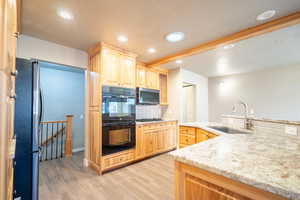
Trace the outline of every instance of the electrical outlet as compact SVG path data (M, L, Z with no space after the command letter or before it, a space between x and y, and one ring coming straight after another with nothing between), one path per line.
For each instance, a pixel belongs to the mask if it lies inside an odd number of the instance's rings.
M287 126L289 125L285 126L285 133L289 135L297 136L297 133L298 131L296 126Z

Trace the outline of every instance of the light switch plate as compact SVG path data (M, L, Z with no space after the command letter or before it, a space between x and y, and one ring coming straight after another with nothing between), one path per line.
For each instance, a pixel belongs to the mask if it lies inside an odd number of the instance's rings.
M298 131L296 126L287 126L289 125L285 126L285 133L289 135L297 136L297 133Z

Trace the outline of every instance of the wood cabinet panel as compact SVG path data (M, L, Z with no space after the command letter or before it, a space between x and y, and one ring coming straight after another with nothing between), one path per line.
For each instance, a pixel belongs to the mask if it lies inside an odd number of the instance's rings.
M122 55L121 54L120 61L120 66L121 68L120 73L121 80L120 84L122 87L126 87L133 88L135 87L135 71L136 67L135 60L134 58Z
M147 70L146 75L146 88L155 89L159 90L159 73L153 70Z
M240 182L235 180L230 179L221 175L216 174L200 168L196 167L177 161L175 161L175 174L176 200L272 200L287 200L287 199L269 192L265 191L249 185Z
M163 105L168 105L168 98L167 83L167 75L163 74L160 74L159 77L160 93L160 104Z
M144 88L148 87L146 85L146 69L145 67L140 65L141 64L137 64L136 71L136 86L139 87Z
M102 62L101 66L102 72L102 84L105 85L116 86L120 86L120 58L121 54L116 51L104 48L102 52Z
M102 141L101 133L102 131L100 126L101 124L101 114L99 111L95 111L91 110L89 112L89 154L90 152L89 158L93 163L99 166L100 166L101 162L100 161Z
M196 130L196 128L190 127L180 126L180 134L183 134L195 136Z
M156 136L157 141L156 142L156 151L160 152L165 150L166 144L166 139L167 133L168 131L164 129L162 130L157 131Z
M98 107L100 107L101 103L101 91L100 74L97 72L89 72L89 106Z
M149 156L154 154L156 149L155 143L156 139L156 131L147 131L145 132L144 133L143 138L144 154L145 156Z
M179 138L180 142L180 144L189 145L195 144L196 143L196 139L195 136L190 135L180 134Z
M143 130L143 126L139 125L141 126L137 126L136 135L136 142L135 153L135 157L136 159L140 159L144 157L144 148L143 150L144 143L143 134L144 136Z
M107 156L104 156L102 159L102 170L106 170L111 169L115 167L123 165L134 160L134 154L133 150L129 150L124 152L123 152Z
M204 132L200 129L197 129L196 132L196 141L197 143L202 142L209 139L208 133Z

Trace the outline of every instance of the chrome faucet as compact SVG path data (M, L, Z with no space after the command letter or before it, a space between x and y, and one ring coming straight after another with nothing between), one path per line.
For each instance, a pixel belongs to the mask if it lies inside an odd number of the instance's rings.
M244 109L244 128L247 129L251 129L252 125L251 120L248 118L249 108L248 104L240 100L234 104L233 107L233 113L236 113L236 106L238 105L242 105Z

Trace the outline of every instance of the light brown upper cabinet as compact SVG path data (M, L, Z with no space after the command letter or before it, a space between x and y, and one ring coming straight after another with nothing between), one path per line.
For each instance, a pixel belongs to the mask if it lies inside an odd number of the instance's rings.
M154 70L150 69L149 68L146 72L146 88L154 89L159 90L159 73Z
M159 75L159 79L160 95L160 104L163 105L168 105L168 96L167 91L168 93L167 88L167 74L161 74Z
M120 72L120 85L123 87L131 87L129 88L135 87L135 68L136 62L135 64L135 59L131 57L123 55L121 55L120 58L120 64L121 70L119 70Z
M137 63L136 68L136 85L137 87L146 88L146 67L142 65L139 63Z
M102 52L102 61L101 72L102 84L105 85L116 86L120 86L121 83L120 78L120 68L121 68L120 64L120 60L121 54L118 52L114 50L108 49L105 48Z
M136 60L136 55L129 52L126 52L122 50L103 43L102 43L90 50L89 51L89 55L97 53L101 55L101 63L99 63L99 67L101 76L101 84L104 85L122 87L135 88L135 82Z

